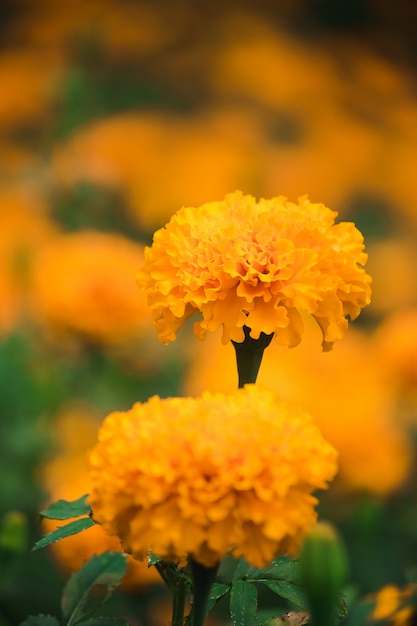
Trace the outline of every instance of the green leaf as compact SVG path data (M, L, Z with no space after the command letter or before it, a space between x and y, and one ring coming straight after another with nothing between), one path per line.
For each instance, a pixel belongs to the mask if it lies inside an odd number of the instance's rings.
M287 600L302 610L307 610L307 601L301 588L289 582L270 579L258 579L257 582L264 584L280 597Z
M55 617L47 615L40 615L36 616L30 616L26 618L23 622L21 622L20 626L59 626L59 621Z
M289 558L284 556L273 561L268 567L260 569L261 568L250 568L247 573L247 578L250 578L254 580L264 579L274 579L274 580L290 582L294 583L298 581L298 562Z
M59 500L50 504L48 508L39 512L41 516L49 519L64 520L91 514L91 506L85 502L89 494L86 494L73 501Z
M76 534L96 524L90 517L86 517L74 521L60 527L44 536L33 546L32 551L42 548L50 544L72 535Z
M256 622L257 598L257 590L254 584L240 579L233 582L231 589L230 606L230 613L235 626L253 626Z
M240 559L238 562L234 575L233 580L237 580L242 579L246 576L248 571L253 568L250 567L248 563L244 559Z
M214 582L211 588L210 595L210 599L218 600L219 599L229 591L230 587L230 585L224 583Z
M93 556L89 561L85 563L81 570L73 574L68 581L64 589L61 603L64 625L69 626L78 623L88 616L110 596L115 588L119 585L127 570L127 556L119 552L112 553L106 552L100 555ZM103 586L101 594L90 595L91 590L98 585Z
M219 599L223 597L230 589L230 585L223 583L218 583L214 582L211 588L207 612L209 613L215 605Z
M78 622L78 626L129 626L129 622L128 622L120 617L94 617L84 622Z

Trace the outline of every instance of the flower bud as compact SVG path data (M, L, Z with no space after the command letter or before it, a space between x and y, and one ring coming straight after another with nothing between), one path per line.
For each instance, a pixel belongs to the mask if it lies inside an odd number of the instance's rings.
M343 586L346 580L348 571L348 561L345 548L336 530L330 523L320 522L315 525L307 536L302 549L300 559L300 579L309 602L313 620L313 624L323 626L335 624L336 617L337 603Z

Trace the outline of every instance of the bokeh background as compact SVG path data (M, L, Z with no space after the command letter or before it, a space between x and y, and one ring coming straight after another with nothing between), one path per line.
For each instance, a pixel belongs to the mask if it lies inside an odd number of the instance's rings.
M316 328L308 328L304 343L295 349L268 348L259 379L309 409L340 455L340 474L329 492L321 497L321 515L337 525L349 549L351 594L361 596L390 583L402 586L417 568L417 484L415 468L417 397L417 8L414 0L278 0L213 2L124 0L1 0L0 9L0 626L15 626L29 614L59 614L60 592L69 574L94 552L120 548L95 528L42 552L29 552L34 542L53 526L41 525L38 511L55 498L74 498L89 492L86 458L104 415L157 393L162 396L200 393L204 389L232 389L237 385L231 346L221 346L217 335L200 344L188 326L168 348L159 344L135 277L145 246L179 207L217 200L236 189L260 197L307 195L339 212L339 219L354 221L365 235L374 287L373 302L329 355L321 353ZM108 611L145 626L157 626L169 623L169 596L145 566L132 564L123 587L108 605Z

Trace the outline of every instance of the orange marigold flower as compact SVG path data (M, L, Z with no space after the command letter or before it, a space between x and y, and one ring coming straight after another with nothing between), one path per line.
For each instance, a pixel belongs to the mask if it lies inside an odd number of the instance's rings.
M323 333L323 349L330 349L334 341L342 337L348 325L347 316L354 320L370 301L370 280L363 267L367 259L362 235L351 222L333 223L337 214L322 204L310 202L306 196L299 198L297 204L290 202L283 196L257 202L254 197L237 192L225 196L223 201L205 204L198 208L183 208L174 215L166 226L155 233L152 246L145 249L145 264L138 276L138 282L146 291L160 340L165 343L175 339L178 328L196 312L200 312L203 319L194 325L194 333L203 339L207 331L214 331L223 325L223 342L244 340L243 326L250 327L252 338L258 338L261 332L274 334L279 344L294 346L300 342L303 332L302 311L310 314L318 321Z
M74 332L105 345L115 345L132 340L149 328L151 321L146 303L146 299L139 294L135 284L134 274L138 265L143 262L143 247L116 233L104 233L96 231L81 231L59 235L53 239L38 255L34 264L33 279L32 312L34 316L55 332L65 334Z
M170 398L163 400L154 395L146 404L137 403L129 411L112 413L105 419L99 434L99 442L90 455L92 490L90 499L95 519L110 533L120 536L125 550L137 558L143 558L149 549L165 559L172 560L190 555L205 566L212 566L228 553L244 557L255 566L264 565L280 554L296 552L306 532L316 520L314 489L325 488L336 472L336 452L322 437L310 416L301 409L282 402L274 392L251 384L229 395L204 393L200 398Z

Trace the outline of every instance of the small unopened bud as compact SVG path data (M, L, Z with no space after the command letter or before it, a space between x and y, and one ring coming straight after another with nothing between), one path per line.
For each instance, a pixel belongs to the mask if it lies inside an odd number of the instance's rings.
M27 548L28 532L28 525L25 517L20 511L8 511L0 521L0 552L3 553L14 554L23 552Z
M330 523L320 522L313 527L305 540L300 557L300 579L309 602L314 625L326 626L336 624L337 607L341 592L347 578L348 570L348 559L344 545L336 530Z

